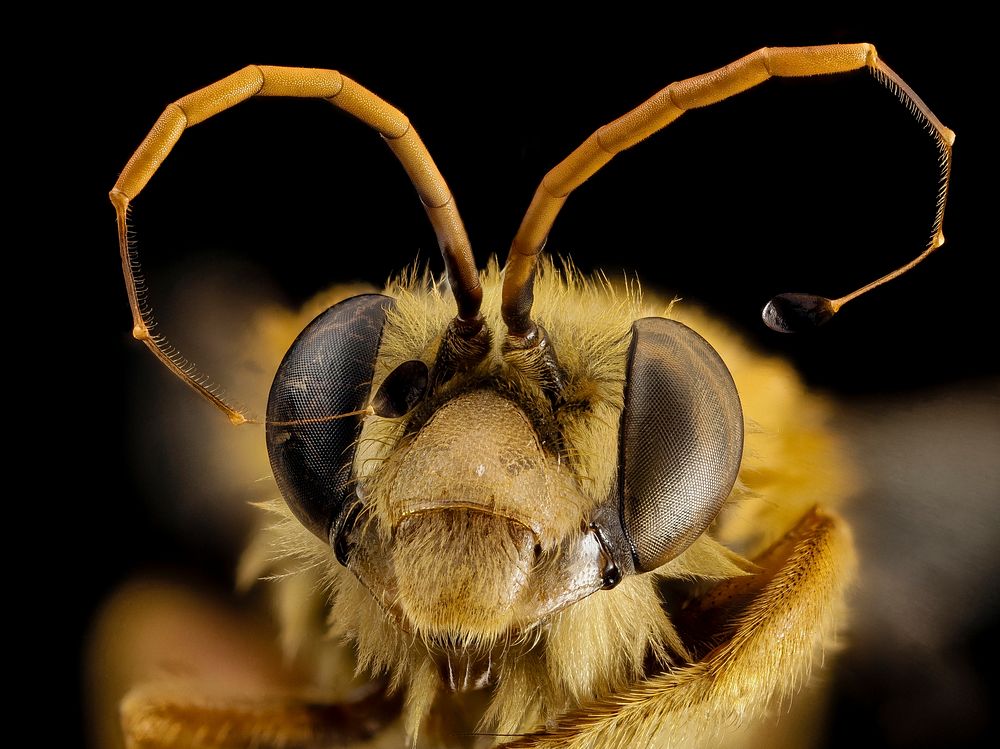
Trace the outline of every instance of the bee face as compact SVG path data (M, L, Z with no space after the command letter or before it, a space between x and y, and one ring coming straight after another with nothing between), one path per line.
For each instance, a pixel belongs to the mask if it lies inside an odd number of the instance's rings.
M551 344L568 352L559 363L561 387L555 397L542 378L498 344L467 370L437 377L443 338L433 325L448 326L448 299L425 288L396 285L391 296L369 295L347 299L321 315L298 337L278 370L268 408L268 446L275 475L292 512L318 537L329 542L339 558L402 629L432 642L451 642L492 652L498 643L523 639L550 616L597 591L615 587L623 576L658 568L686 550L714 520L735 483L743 442L743 417L733 379L712 347L684 325L647 315L635 293L583 281L570 268L564 276L548 266L538 281L538 298L560 300L540 307ZM484 279L486 302L500 298L500 276L495 265ZM406 403L385 415L363 411L367 403ZM487 316L487 326L503 324L496 313ZM590 313L597 304L608 312L595 318ZM408 397L386 396L388 390L404 392Z
M667 730L650 715L682 715L693 703L706 709L675 735L705 737L705 725L762 710L767 695L789 693L837 624L840 591L852 573L849 533L834 514L809 510L816 497L833 506L850 485L850 472L825 424L822 403L806 394L786 368L755 356L721 327L695 312L683 313L684 330L668 325L669 302L542 264L534 272L531 316L554 355L538 358L524 344L535 332L513 326L499 268L481 273L483 335L467 356L455 341L453 288L409 275L378 294L339 302L308 326L288 352L271 389L265 429L272 471L286 502L271 505L282 520L259 536L277 550L247 568L261 576L284 564L309 581L299 610L322 602L332 633L349 641L361 673L385 673L407 693L406 731L437 724L441 692L486 692L489 696L479 727L519 733L548 729L565 738L582 724L609 741L625 725L619 744ZM804 599L781 599L801 571L813 587ZM764 696L747 703L739 694L750 673ZM778 619L795 633L769 652L767 642L779 639ZM713 694L699 693L698 673L719 686ZM752 428L744 455L744 411ZM730 671L707 655L724 653ZM667 705L656 693L683 695Z
M714 357L733 363L731 377L754 424L738 480L721 512L713 507L675 533L678 511L642 513L669 504L669 495L643 496L643 474L626 484L628 443L636 430L655 435L635 442L637 451L670 441L656 432L671 398L658 398L638 422L626 415L629 398L644 388L632 386L635 321L679 312L654 295L642 298L634 288L588 280L545 264L537 280L535 308L552 341L568 353L559 360L567 385L555 404L537 382L506 361L500 342L477 365L426 391L404 416L381 417L354 407L372 399L407 361L434 362L451 310L439 287L425 279L399 281L372 303L388 304L376 358L355 402L341 406L357 420L339 447L326 446L323 454L345 455L336 472L344 501L311 500L314 483L290 471L292 490L269 507L281 520L262 531L256 548L271 549L256 560L253 576L298 570L307 591L330 590L329 631L350 641L365 672L385 671L411 695L421 695L404 719L411 730L436 725L441 694L489 699L488 730L524 733L547 715L559 714L584 700L599 700L653 675L694 666L706 650L733 642L725 632L759 569L742 555L760 557L769 547L777 559L786 560L782 537L809 509L802 497L841 497L850 487L850 471L823 420L824 405L806 395L784 365L747 355L744 344L713 322L690 310L679 319L710 341ZM268 428L273 467L280 446L307 436L296 429L345 421L324 419L317 411L313 421L278 418ZM834 555L839 587L850 579L851 551L845 528L824 516L833 537L823 548ZM655 539L680 540L664 562L644 562L660 549L638 522L629 526L627 512L669 532ZM813 652L817 627L832 627L833 611L822 606L792 651ZM709 405L720 399L710 379L683 373L679 380ZM494 265L483 276L484 306L500 298L502 277ZM726 579L742 593L714 587L716 598L696 605L695 591ZM710 443L740 445L743 437L743 413L737 425L723 424L729 436ZM678 609L664 607L667 583L690 601ZM273 387L283 389L282 372L310 332L308 327L289 351ZM696 435L712 426L699 417L674 433ZM775 470L777 466L824 465L823 471ZM365 304L364 296L331 307ZM275 583L291 591L294 577ZM759 664L762 674L773 673L774 665ZM735 552L711 537L722 535ZM527 704L526 688L538 692ZM698 529L712 523L712 536Z

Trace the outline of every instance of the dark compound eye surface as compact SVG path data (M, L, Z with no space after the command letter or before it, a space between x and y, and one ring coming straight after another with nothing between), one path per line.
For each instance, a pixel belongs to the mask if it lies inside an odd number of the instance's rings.
M328 309L309 324L292 345L278 369L268 400L266 438L271 467L282 495L297 518L312 532L326 541L330 527L344 509L354 490L351 471L362 420L360 416L335 417L364 408L368 403L376 360L387 313L393 304L392 298L379 294L366 294L347 299Z
M637 571L649 571L667 562L693 543L715 518L735 483L742 455L744 425L740 402L731 374L719 355L701 336L678 322L660 318L645 318L634 322L620 432L619 481L620 518L635 559Z

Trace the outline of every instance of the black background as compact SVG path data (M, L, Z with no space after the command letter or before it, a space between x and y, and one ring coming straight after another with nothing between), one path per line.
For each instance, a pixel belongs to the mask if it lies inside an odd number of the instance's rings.
M481 41L481 23L457 19L463 35L421 31L405 42L380 38L381 25L327 27L308 41L293 36L243 44L175 37L168 45L147 43L142 28L81 52L87 77L70 83L69 105L59 109L66 133L51 150L61 177L44 186L47 194L71 190L69 207L48 209L42 233L62 239L59 267L44 268L66 345L51 354L73 356L73 414L62 438L76 446L65 474L104 497L97 506L72 503L59 522L70 531L69 553L87 569L64 592L69 632L65 696L76 704L78 649L98 602L137 571L164 568L228 589L228 559L158 526L139 498L149 490L126 458L132 435L127 392L137 367L145 374L148 354L128 336L131 325L117 254L113 211L105 196L123 165L166 104L251 62L337 68L402 109L416 126L454 193L480 264L493 253L504 255L541 175L596 129L672 81L715 69L761 46L868 41L958 135L943 249L909 276L846 308L830 325L809 336L790 338L771 333L759 323L759 308L774 293L801 290L837 296L904 262L923 248L933 216L937 164L931 140L895 98L864 73L805 81L775 81L710 109L688 113L664 132L618 158L570 198L551 235L548 251L572 257L582 269L636 274L647 287L667 289L708 305L766 350L791 358L811 384L843 397L906 395L997 376L988 259L996 243L988 228L985 152L994 151L967 77L977 61L966 23L928 23L918 28L854 24L720 32L707 17L699 27L639 23L615 29L597 20L583 33L557 28L524 31L499 18L490 29L501 41ZM156 305L158 281L197 267L202 257L240 257L259 267L292 302L335 282L362 279L378 284L419 257L440 271L433 234L401 169L375 134L321 102L251 101L189 131L134 206L140 250ZM857 708L872 695L841 697L835 746L866 736L885 744L875 710ZM165 373L151 388L180 388ZM164 318L164 330L180 343L185 336ZM192 395L190 409L208 408Z

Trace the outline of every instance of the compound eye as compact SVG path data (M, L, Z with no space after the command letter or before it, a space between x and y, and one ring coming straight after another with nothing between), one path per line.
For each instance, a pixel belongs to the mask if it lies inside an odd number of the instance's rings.
M292 345L279 367L269 395L267 411L266 440L272 470L282 495L292 511L305 527L325 541L329 541L329 529L340 518L354 493L352 467L362 424L361 415L341 416L365 408L369 400L377 355L387 314L394 304L392 298L379 294L366 294L347 299L326 310L307 326Z
M624 403L620 428L619 487L621 521L638 572L653 570L681 553L701 535L716 517L736 481L742 455L744 429L741 405L731 373L715 350L696 332L677 322L661 318L645 318L634 322L628 359Z

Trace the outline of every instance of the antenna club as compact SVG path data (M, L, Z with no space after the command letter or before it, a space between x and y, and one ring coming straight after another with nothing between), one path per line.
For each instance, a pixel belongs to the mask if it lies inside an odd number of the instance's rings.
M814 328L828 321L839 309L841 305L825 297L810 294L796 293L785 293L773 297L762 310L762 320L771 329L777 332L786 333L800 332Z

